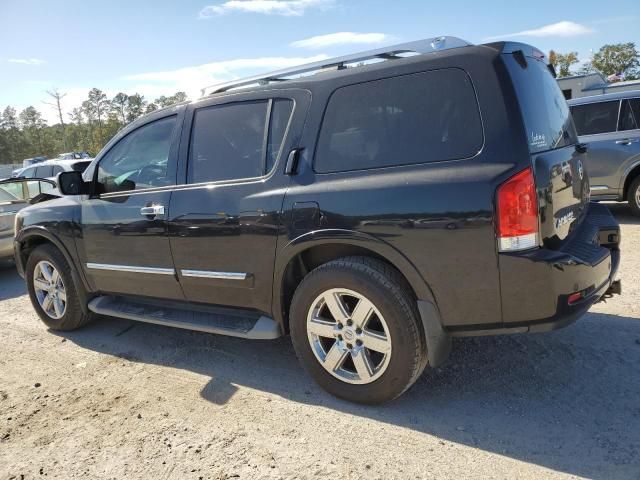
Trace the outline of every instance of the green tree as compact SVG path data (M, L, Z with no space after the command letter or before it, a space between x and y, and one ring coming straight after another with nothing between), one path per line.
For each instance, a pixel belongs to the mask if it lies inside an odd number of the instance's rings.
M46 123L42 117L41 113L32 106L30 106L21 111L18 117L23 130L26 132L31 141L29 150L31 155L42 155L45 151L43 141L43 128L46 127Z
M606 76L621 73L628 79L634 79L640 77L640 55L633 42L627 43L607 44L602 47L593 55L592 66L601 73Z
M157 104L153 102L152 102L148 104L147 105L145 109L145 113L149 113L154 111L158 109L159 108Z
M110 103L102 90L93 87L88 94L88 108L92 113L97 123L98 129L98 143L105 143L105 139L103 133L103 124L108 112L110 109Z
M578 56L577 52L571 52L564 54L558 53L551 50L549 57L549 62L555 67L558 78L566 77L572 75L571 68L575 64L579 63Z
M128 97L128 103L127 122L131 122L143 115L147 104L142 95L136 93Z
M129 108L129 96L124 93L120 92L111 100L111 112L116 119L120 122L121 126L124 126L127 122L127 116Z

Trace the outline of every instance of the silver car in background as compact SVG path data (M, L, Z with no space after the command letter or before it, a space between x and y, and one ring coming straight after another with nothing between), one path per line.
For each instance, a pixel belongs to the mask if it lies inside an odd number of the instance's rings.
M580 141L588 146L587 167L591 183L591 195L593 200L628 201L633 213L640 216L640 90L578 98L568 101Z
M0 180L0 264L13 259L14 255L13 243L15 230L15 217L18 212L38 199L46 200L56 188L56 183L48 179L9 179L5 180Z

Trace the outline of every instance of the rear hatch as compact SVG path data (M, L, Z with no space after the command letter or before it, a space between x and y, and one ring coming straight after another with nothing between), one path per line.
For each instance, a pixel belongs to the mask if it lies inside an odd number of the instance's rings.
M585 166L584 151L578 143L576 130L566 101L542 53L532 47L515 43L509 52L502 55L512 80L526 131L538 202L539 229L539 239L546 248L558 249L564 240L579 227L587 213L589 200L589 181Z

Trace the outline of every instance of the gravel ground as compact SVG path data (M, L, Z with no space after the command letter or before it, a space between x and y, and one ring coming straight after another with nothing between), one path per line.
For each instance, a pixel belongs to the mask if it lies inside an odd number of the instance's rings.
M557 478L640 479L640 223L621 205L611 207L623 227L623 296L597 305L579 322L559 332L456 340L451 358L442 369L427 372L401 399L381 407L363 407L334 399L317 387L299 367L289 340L253 342L112 319L102 319L82 330L64 335L46 331L32 310L22 282L11 268L0 271L0 479L61 478L247 479L268 478L452 478Z

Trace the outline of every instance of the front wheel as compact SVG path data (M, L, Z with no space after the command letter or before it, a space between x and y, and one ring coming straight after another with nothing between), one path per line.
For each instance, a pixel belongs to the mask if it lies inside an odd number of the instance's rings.
M77 292L82 286L75 285L68 262L59 250L51 244L46 244L38 247L31 253L28 259L25 272L30 299L34 308L43 322L53 330L70 331L81 327L91 320L91 315L83 312Z
M631 184L628 191L627 198L633 214L640 217L640 176L638 176Z
M380 261L365 257L346 257L320 266L305 277L295 292L290 311L290 327L293 344L302 365L321 386L334 395L354 402L376 404L394 399L410 387L423 371L426 364L426 346L415 303L404 280L395 269Z

